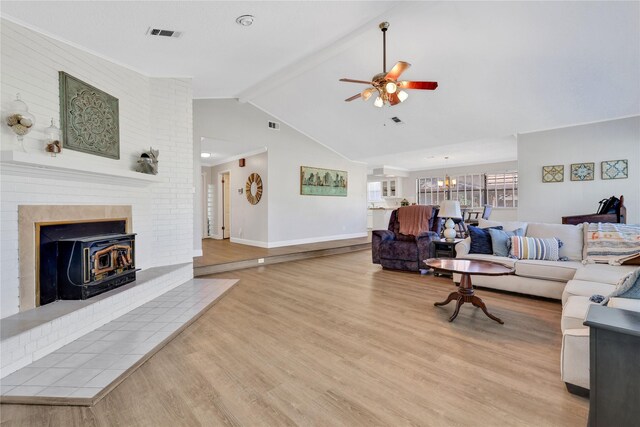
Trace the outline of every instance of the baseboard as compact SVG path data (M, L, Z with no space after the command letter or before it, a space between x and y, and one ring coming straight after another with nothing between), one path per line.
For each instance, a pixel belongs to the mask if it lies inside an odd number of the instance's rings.
M194 249L193 252L193 257L199 257L203 256L203 250L201 249Z
M328 241L349 239L367 237L369 233L365 232L360 233L344 234L339 235L323 236L309 238L289 240L282 241L268 242L267 248L273 248L287 246L306 244L322 242Z
M253 246L264 248L268 248L270 247L267 242L244 239L234 237L230 237L230 242L235 243Z

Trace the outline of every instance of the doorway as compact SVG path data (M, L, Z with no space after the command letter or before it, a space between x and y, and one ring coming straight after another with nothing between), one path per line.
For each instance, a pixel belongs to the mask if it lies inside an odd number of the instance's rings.
M229 171L225 173L221 174L222 180L222 197L223 205L221 226L223 239L227 239L230 238L230 232L231 226L230 221L230 176Z

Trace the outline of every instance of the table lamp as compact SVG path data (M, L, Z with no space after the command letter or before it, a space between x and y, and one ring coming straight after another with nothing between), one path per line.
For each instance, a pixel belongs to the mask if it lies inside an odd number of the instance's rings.
M437 217L447 218L445 225L444 236L446 241L450 242L454 241L456 236L456 232L454 228L455 224L452 218L462 218L460 207L460 203L458 201L446 200L441 203L439 212Z

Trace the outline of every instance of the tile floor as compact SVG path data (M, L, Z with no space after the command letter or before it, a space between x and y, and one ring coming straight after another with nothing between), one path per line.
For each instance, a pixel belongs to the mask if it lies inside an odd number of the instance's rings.
M0 380L0 400L4 397L21 397L20 401L29 402L31 398L93 398L149 353L155 350L158 345L181 328L219 298L238 281L234 280L203 279L193 279L87 334L42 358Z

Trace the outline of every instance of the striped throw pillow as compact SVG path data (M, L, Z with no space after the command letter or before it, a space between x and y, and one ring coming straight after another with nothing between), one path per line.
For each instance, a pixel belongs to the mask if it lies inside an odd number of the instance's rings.
M544 260L559 261L559 248L560 246L558 238L537 238L517 236L511 236L511 247L509 253L510 257L518 259Z

